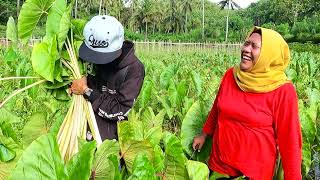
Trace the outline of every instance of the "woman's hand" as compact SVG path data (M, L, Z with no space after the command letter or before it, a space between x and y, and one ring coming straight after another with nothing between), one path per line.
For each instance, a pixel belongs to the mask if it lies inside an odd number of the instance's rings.
M71 88L71 92L75 94L80 95L84 94L84 91L88 88L87 83L87 79L88 78L84 77L80 79L78 79L73 81L70 90Z
M193 141L193 145L192 146L194 150L198 150L199 153L202 147L205 142L207 135L204 133L202 133L202 134L195 137Z

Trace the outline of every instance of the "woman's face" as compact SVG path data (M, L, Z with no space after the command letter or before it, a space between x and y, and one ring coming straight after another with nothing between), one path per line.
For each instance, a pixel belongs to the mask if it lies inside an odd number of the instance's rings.
M258 33L252 33L250 37L246 40L241 49L241 56L240 69L243 71L249 71L254 65L258 59L260 54L261 46L261 35Z

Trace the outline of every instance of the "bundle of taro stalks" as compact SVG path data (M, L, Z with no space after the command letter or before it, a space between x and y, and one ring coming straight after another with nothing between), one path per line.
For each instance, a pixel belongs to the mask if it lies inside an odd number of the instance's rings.
M72 156L78 152L79 148L79 138L86 140L86 133L89 125L93 137L96 141L98 146L102 143L92 106L90 102L84 99L83 95L78 95L72 94L70 107L66 115L57 135L57 139L61 155L64 159L66 161L70 160ZM72 72L71 79L79 79L82 77L73 44L67 39L65 45L70 58L70 60L61 60L63 64ZM26 90L43 83L48 81L44 79L42 79L21 89L16 90L10 95L2 102L0 104L0 108L2 108L6 102L16 95ZM7 77L5 78L0 78L0 80L23 79L28 79L39 78L37 77ZM36 44L34 48L36 48Z

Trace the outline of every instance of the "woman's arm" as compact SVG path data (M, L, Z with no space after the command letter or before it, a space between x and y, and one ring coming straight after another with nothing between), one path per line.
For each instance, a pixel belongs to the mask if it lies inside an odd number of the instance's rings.
M274 108L275 130L277 140L280 152L280 154L284 171L284 176L285 180L302 180L301 172L302 150L302 142L301 129L298 112L298 101L296 93L294 88L292 84L286 84L283 90L279 92Z

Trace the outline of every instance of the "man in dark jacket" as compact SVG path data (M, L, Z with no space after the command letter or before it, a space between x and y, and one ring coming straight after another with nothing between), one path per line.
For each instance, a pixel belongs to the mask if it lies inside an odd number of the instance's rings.
M135 55L133 42L128 41L124 41L124 32L123 27L120 22L111 16L104 15L102 16L95 16L87 23L84 29L84 35L85 39L79 50L79 54L80 58L95 65L96 71L95 75L90 75L81 79L73 81L71 87L72 93L79 94L83 94L85 98L92 103L93 108L102 140L109 139L118 139L117 130L117 121L127 120L127 116L135 101L141 89L145 73L143 65Z

